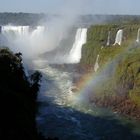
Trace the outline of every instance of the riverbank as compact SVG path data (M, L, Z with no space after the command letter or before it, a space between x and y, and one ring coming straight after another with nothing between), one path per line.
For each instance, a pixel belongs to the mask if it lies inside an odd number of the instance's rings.
M90 93L88 98L90 103L96 105L94 106L101 107L111 109L112 111L116 113L127 117L128 118L133 119L140 120L140 111L139 104L134 100L131 99L129 95L127 95L124 93L121 94L123 95L117 95L117 92L116 94L104 93L105 92L98 94L100 95L96 94L93 90L93 93ZM81 87L85 86L86 82L85 84L86 80L84 79L88 79L87 77L91 78L91 73L96 73L91 69L86 71L89 71L85 73L83 73L75 80L74 81L74 87L75 85L76 89L80 89ZM74 91L77 92L78 92L78 90ZM101 86L100 88L102 88ZM137 99L137 96L136 97Z
M85 87L86 85L84 77L90 77L90 80L94 83L90 87L91 89L89 95L89 101L97 106L109 108L113 110L113 111L117 113L131 118L140 120L140 109L139 111L140 103L140 56L139 58L140 50L140 42L135 40L139 37L139 30L140 24L133 24L129 23L122 25L114 25L110 24L102 25L94 25L89 28L87 36L87 43L83 46L82 51L82 57L80 63L82 67L86 67L87 64L93 67L96 63L97 57L100 56L98 62L99 69L95 74L93 69L88 69L84 72L83 72L75 83L75 85L80 89L82 83ZM116 41L117 34L120 29L124 30L123 31L122 42L119 46L118 44L114 45L115 39Z
M135 127L131 121L132 126L130 128L126 122L119 120L120 118L118 116L107 109L100 108L93 106L89 103L82 101L86 98L81 99L78 95L78 89L73 89L73 92L70 91L70 87L72 87L73 83L72 75L74 74L66 71L60 70L59 66L57 67L45 66L47 67L39 70L43 72L44 77L44 81L42 87L41 93L39 94L39 98L41 103L39 107L39 113L37 118L38 122L38 127L40 131L46 137L57 137L61 140L78 140L76 139L83 140L96 139L105 140L103 139L112 140L118 140L122 139L139 140L139 133L137 134L134 133ZM49 105L45 103L49 103Z
M95 104L95 105L99 107L103 107L111 109L112 111L116 113L127 117L128 118L133 119L140 120L140 109L138 105L133 101L130 98L121 96L117 96L111 97L113 96L108 97L110 96L105 96L101 98L97 97L93 96L95 97L92 97L91 102Z

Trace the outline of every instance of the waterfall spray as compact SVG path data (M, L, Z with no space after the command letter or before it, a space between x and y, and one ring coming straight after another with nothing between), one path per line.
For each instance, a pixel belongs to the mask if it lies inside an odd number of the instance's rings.
M79 28L77 31L75 38L75 40L71 50L69 54L69 55L68 59L69 63L79 63L81 58L81 52L83 44L85 44L87 39L87 28Z
M38 26L35 28L33 28L29 26L16 26L6 25L1 27L1 34L4 39L4 42L3 40L2 45L7 46L14 52L22 52L24 57L34 57L41 53L45 53L43 52L47 50L46 43L47 45L46 37L47 39L45 32L45 27L43 26Z
M96 60L94 67L94 70L96 73L99 68L99 57L100 57L98 53Z
M13 40L13 38L27 36L29 33L29 26L13 26L7 25L9 26L2 26L1 28L1 32L10 42L10 39Z
M109 30L108 35L106 47L107 46L111 45L110 44L110 36L111 32Z
M117 44L121 46L123 35L123 30L121 29L119 29L116 35L115 42L113 45L116 45Z
M139 44L140 40L140 28L139 28L137 33L137 37L136 42L138 42Z
M32 28L29 26L2 26L1 33L4 37L6 40L4 43L4 45L10 47L10 49L14 52L22 52L24 57L29 58L34 58L40 54L45 52L50 51L49 44L48 40L49 36L45 27L43 26L38 26L34 28ZM64 51L63 53L62 49L57 48L58 53L60 50L61 52L61 53L57 55L55 57L53 53L52 56L50 56L51 61L57 64L62 63L79 63L81 58L82 46L86 43L87 35L87 28L78 28L75 36L75 40L73 44L73 46L72 44L69 52ZM58 45L60 44L55 44Z

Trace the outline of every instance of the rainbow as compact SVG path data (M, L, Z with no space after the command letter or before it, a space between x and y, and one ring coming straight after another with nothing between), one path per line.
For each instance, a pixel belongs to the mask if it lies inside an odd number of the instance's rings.
M75 100L78 101L89 100L90 98L90 96L93 92L94 94L94 89L98 87L99 83L103 82L107 80L107 76L106 73L107 69L111 66L111 63L107 63L101 68L103 69L96 72L92 71L83 75L80 80L76 85L78 87L78 91L75 96Z
M130 47L124 48L120 54L116 54L111 61L106 62L97 72L92 71L83 75L79 81L76 85L78 88L78 92L76 93L75 94L73 98L74 98L75 102L77 102L87 100L89 101L91 96L96 92L95 89L100 89L102 88L102 84L106 84L104 83L108 82L109 78L115 73L116 68L118 64L118 61L131 49L129 48L133 48L132 44Z

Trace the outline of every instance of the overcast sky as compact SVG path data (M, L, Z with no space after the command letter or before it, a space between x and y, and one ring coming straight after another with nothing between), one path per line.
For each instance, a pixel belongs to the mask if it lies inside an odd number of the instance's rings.
M0 12L17 12L44 13L60 13L71 12L76 13L74 12L85 14L89 13L92 14L132 14L136 14L140 15L140 0L0 0Z

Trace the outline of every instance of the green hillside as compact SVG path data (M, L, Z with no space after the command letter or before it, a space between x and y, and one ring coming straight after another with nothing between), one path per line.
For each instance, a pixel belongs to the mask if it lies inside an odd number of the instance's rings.
M99 70L95 74L97 78L102 79L97 82L95 88L93 85L93 92L90 99L100 106L105 106L110 107L114 109L123 114L137 118L140 118L140 112L139 108L140 104L140 44L136 42L137 34L140 25L136 24L135 25L129 24L125 24L127 25L99 25L91 26L88 31L87 43L83 46L82 54L83 56L81 60L81 65L89 65L93 67L95 63L97 55L99 54L100 55L99 62L99 66L100 66ZM115 38L116 34L119 29L123 29L123 40L121 46L117 45L114 46ZM105 45L107 44L108 33L110 31L110 44L109 46Z

